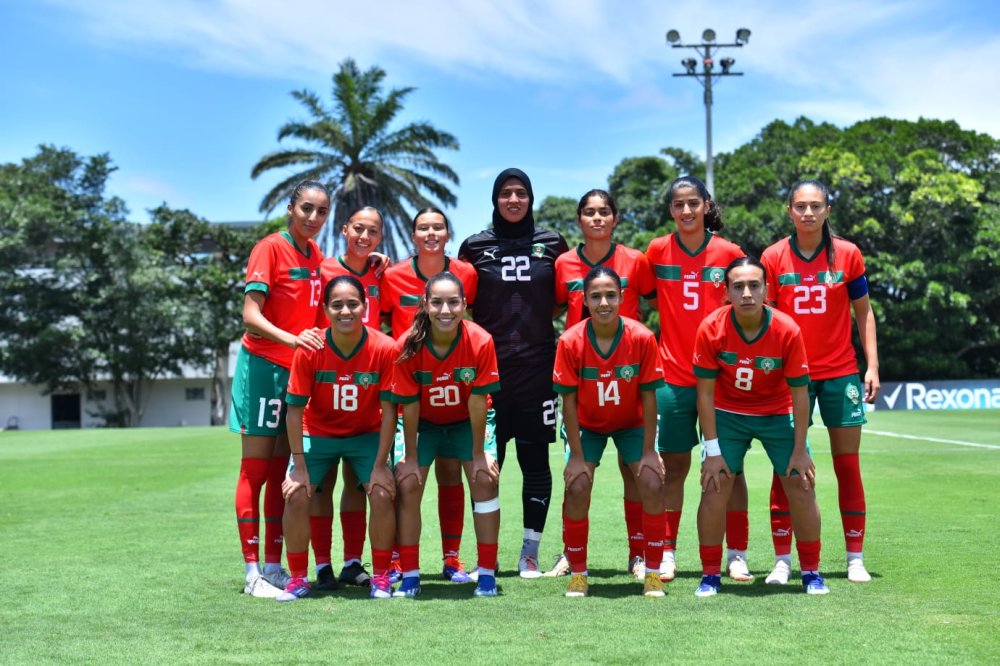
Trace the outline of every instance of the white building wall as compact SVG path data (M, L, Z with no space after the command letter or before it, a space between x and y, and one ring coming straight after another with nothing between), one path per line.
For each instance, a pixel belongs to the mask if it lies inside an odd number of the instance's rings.
M42 393L41 388L11 382L9 383L0 383L0 429L16 424L19 429L51 429L51 403L50 396Z

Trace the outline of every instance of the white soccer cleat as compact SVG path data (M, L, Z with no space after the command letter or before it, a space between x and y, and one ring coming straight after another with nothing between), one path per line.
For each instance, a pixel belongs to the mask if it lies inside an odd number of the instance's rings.
M560 553L556 558L555 562L552 568L543 574L546 577L555 577L567 575L570 573L571 569L569 562L564 553Z
M863 560L859 558L848 560L847 569L847 577L849 582L860 583L871 582L871 576L864 566Z
M540 570L537 557L532 555L525 555L520 558L518 565L519 577L526 579L535 579L543 576L543 572Z
M676 577L676 565L674 551L665 551L660 567L660 577L663 582L670 582Z
M752 581L754 577L750 571L747 564L743 558L739 556L735 556L734 558L728 561L727 565L728 575L731 580L743 582Z
M791 566L787 561L778 559L775 563L774 567L765 580L765 583L771 585L785 585L788 583L791 571Z
M645 578L646 570L645 561L642 556L636 556L629 559L626 570L638 580L642 582Z
M261 575L256 575L245 582L244 594L257 598L265 598L274 599L284 591L276 587L269 583Z

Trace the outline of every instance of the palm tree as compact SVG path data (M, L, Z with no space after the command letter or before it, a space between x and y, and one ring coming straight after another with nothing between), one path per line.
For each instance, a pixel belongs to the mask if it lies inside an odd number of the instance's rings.
M342 62L333 77L333 108L325 107L317 95L305 89L291 93L309 112L311 122L289 121L278 130L278 141L290 137L301 140L310 146L272 152L264 156L253 168L251 176L255 179L265 171L293 167L295 171L272 188L262 200L259 211L266 214L287 201L296 183L306 178L326 183L332 194L334 211L319 241L325 255L335 255L342 238L339 230L350 212L359 206L376 206L385 218L384 249L394 260L412 250L409 226L410 216L404 207L404 202L415 210L433 204L423 193L428 193L445 206L454 206L457 200L447 183L459 184L458 174L435 156L434 149L459 150L458 141L452 134L440 131L427 122L410 123L399 129L390 129L390 124L402 108L404 100L414 87L392 89L383 95L382 87L385 71L376 66L362 72L352 58Z

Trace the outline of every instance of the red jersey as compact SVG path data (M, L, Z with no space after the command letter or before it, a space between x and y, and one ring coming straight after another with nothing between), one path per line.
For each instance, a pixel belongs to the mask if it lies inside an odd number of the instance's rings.
M427 282L431 276L425 276L418 270L416 257L411 257L410 261L404 261L392 266L382 275L382 315L391 316L391 329L393 338L397 338L408 330L415 316ZM445 270L454 274L462 283L468 307L472 307L476 297L478 278L475 270L468 262L445 256Z
M650 263L642 252L613 242L611 248L607 255L595 264L586 259L583 254L583 245L560 255L555 262L556 280L556 306L567 306L566 329L570 328L581 320L584 303L583 281L588 272L596 266L603 265L613 269L621 278L623 291L620 312L621 316L640 320L640 304L639 297L652 298L656 295L656 284Z
M744 255L740 247L708 231L704 243L692 253L681 244L675 232L663 237L659 237L651 241L646 253L656 276L657 305L660 318L660 349L666 381L677 386L695 386L695 377L691 363L695 333L704 318L722 305L725 297L724 271L731 261Z
M363 272L357 273L346 264L341 257L332 257L324 260L321 266L323 290L333 278L343 275L349 275L359 280L365 289L366 303L366 310L362 322L367 326L378 328L381 309L381 286L379 278L375 277L375 270L367 264ZM330 325L322 307L319 310L323 328Z
M736 322L732 304L717 310L708 316L698 328L693 356L694 373L699 377L716 378L715 407L724 411L750 415L779 415L792 413L792 404L789 386L803 386L809 383L809 368L800 329L790 317L767 306L764 307L764 324L754 340L747 340Z
M499 376L493 339L483 328L471 321L462 320L451 349L440 359L426 341L417 354L395 365L391 390L392 402L407 404L420 400L420 419L443 426L469 419L468 400L471 394L488 394L500 390ZM396 358L401 353L404 339L402 335L396 343Z
M791 236L768 247L760 258L767 271L768 299L774 301L777 308L791 316L802 329L812 378L820 380L858 373L858 368L851 335L852 317L848 283L864 275L865 269L860 250L851 242L834 237L834 266L829 266L825 250L821 247L811 259L806 259L796 246L795 237Z
M265 318L279 328L295 335L317 325L317 310L322 300L322 287L320 266L324 258L315 242L310 238L304 252L298 251L289 232L284 231L268 235L253 247L247 268L245 292L260 291L266 295L262 311ZM251 353L285 368L290 368L295 350L272 340L246 332L242 339L242 345Z
M607 355L599 351L595 338L592 321L586 320L565 331L559 338L553 375L553 389L560 394L578 392L578 416L581 427L602 434L643 426L643 418L640 391L652 391L664 384L662 366L654 334L636 320L620 317L618 332Z
M343 438L380 431L382 417L380 399L388 399L388 389L396 356L394 340L375 329L364 327L359 345L346 357L334 346L330 329L323 332L326 343L321 351L299 346L295 351L287 392L286 402L290 405L305 405L304 418L304 432L314 436Z

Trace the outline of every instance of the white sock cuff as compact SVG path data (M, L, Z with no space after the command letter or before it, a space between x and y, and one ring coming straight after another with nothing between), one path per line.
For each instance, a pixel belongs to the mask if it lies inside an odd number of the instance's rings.
M525 528L523 537L525 540L536 541L540 541L543 535L543 533L529 528Z

